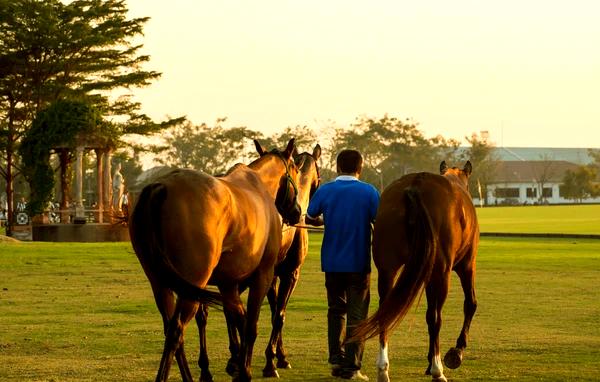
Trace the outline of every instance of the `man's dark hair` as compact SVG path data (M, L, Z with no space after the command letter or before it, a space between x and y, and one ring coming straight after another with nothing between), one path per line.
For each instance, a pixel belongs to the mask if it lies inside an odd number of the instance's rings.
M337 162L338 172L345 173L359 173L362 169L363 159L361 155L358 151L354 150L343 150L338 154L337 158Z

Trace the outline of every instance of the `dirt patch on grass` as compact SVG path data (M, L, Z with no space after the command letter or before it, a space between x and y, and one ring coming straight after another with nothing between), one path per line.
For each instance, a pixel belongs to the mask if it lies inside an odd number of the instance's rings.
M20 242L20 241L14 238L3 235L0 235L0 242Z

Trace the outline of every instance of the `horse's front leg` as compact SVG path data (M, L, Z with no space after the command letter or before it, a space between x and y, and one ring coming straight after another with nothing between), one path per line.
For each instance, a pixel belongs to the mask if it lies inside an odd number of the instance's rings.
M432 279L426 287L427 304L426 321L427 321L429 336L429 347L428 358L429 364L425 374L432 376L433 381L440 382L446 382L447 380L443 373L443 367L441 359L439 341L439 337L442 321L442 308L447 296L448 288L449 275L440 276L433 274Z
M475 272L470 263L465 269L461 268L457 269L456 271L460 279L464 294L464 320L462 329L456 343L456 347L449 349L444 358L444 364L451 369L456 369L461 365L464 351L467 345L468 334L471 322L477 308L477 303L474 286L474 276Z
M244 330L241 334L240 361L240 370L233 382L245 382L251 380L251 364L254 344L256 340L259 315L262 303L273 280L273 267L269 269L261 271L259 270L252 276L253 280L249 287L249 291L248 296Z
M290 364L286 359L286 353L283 347L282 336L285 319L287 305L298 281L299 269L293 271L279 276L280 281L276 296L275 307L272 320L272 330L268 347L266 353L267 359L267 363L263 372L263 376L268 377L278 377L278 374L273 365L273 357L277 356L277 368L291 368ZM268 370L269 366L273 368L274 373ZM266 372L271 373L268 376Z
M272 329L270 338L265 351L265 357L266 361L265 366L263 369L263 377L279 378L279 375L276 369L274 361L276 354L276 346L278 338L274 337L276 331L275 326L276 315L278 314L278 300L277 302L278 291L277 282L278 278L275 276L267 293L267 296L271 312L271 317Z

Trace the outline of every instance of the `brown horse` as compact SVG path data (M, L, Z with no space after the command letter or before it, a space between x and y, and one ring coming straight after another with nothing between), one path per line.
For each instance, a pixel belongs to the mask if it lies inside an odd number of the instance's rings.
M265 352L266 364L263 370L263 377L279 377L276 368L287 368L291 367L286 358L286 353L283 347L282 332L287 304L298 281L300 270L308 251L308 233L306 229L299 229L293 226L285 226L283 229L282 250L285 254L285 258L278 263L275 269L275 277L267 295L271 309L272 319L272 329L270 339ZM298 181L298 200L303 212L308 208L309 199L319 186L320 182L319 168L317 162L321 154L321 147L317 144L313 150L312 154L305 152L293 156L299 170ZM196 321L199 329L200 349L198 364L201 370L200 382L209 382L213 380L209 368L205 330L208 316L208 309L204 304L196 315ZM239 351L239 342L237 332L227 319L231 356L226 369L229 374L234 374L237 368L236 361ZM262 156L268 154L262 146L256 145L257 151ZM277 364L273 363L276 356Z
M167 381L172 356L175 355L184 381L193 381L185 356L183 345L183 331L197 311L200 304L218 304L220 296L226 313L240 335L241 343L238 359L238 372L234 381L249 381L252 352L257 333L257 324L261 305L274 277L275 264L281 256L282 232L282 219L295 225L300 219L301 209L297 201L297 168L291 156L295 148L293 138L284 151L273 150L248 165L236 165L224 177L215 177L192 170L174 170L144 187L133 210L129 226L132 244L152 287L157 305L165 326L165 345L156 381ZM249 289L246 312L240 298L239 289L241 283L246 283ZM208 283L219 287L220 294L206 290Z
M429 346L427 375L432 375L434 381L446 381L440 355L439 336L442 320L442 308L448 293L451 271L455 271L459 276L464 293L464 323L455 348L450 349L444 359L446 366L453 369L459 367L462 361L463 352L466 347L469 328L477 306L474 286L476 254L479 240L479 230L476 213L468 189L468 179L472 171L471 163L467 161L463 169L448 168L444 161L440 166L440 175L421 173L406 175L388 186L382 193L374 230L373 245L373 255L378 274L379 309L358 328L355 337L368 338L380 334L380 351L377 363L379 375L377 381L389 381L388 371L389 365L387 344L389 331L402 320L425 286L427 301L426 318L430 340Z

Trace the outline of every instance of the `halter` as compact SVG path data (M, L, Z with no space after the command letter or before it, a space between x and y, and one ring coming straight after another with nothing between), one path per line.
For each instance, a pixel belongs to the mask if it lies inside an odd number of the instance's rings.
M286 179L285 192L283 199L284 201L288 199L289 193L289 189L288 184L289 186L290 182L294 190L295 195L294 196L294 200L293 204L297 202L298 194L298 189L296 184L294 180L290 174L289 171L288 163L278 151L275 151L274 154L276 154L282 161L285 167L286 174L285 172ZM285 224L287 220L287 219L282 215ZM282 211L284 208L284 206L281 206Z

